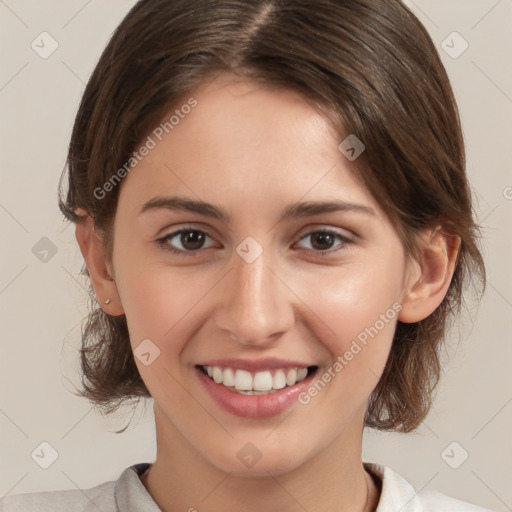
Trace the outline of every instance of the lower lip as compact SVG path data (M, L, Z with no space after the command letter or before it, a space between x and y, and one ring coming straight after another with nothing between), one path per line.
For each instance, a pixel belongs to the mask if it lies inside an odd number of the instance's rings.
M245 418L263 418L277 415L284 411L293 405L298 399L298 395L307 389L316 372L313 372L300 382L294 385L266 395L244 395L231 390L222 384L217 383L211 379L200 369L196 367L199 379L203 384L208 392L216 403L227 412Z

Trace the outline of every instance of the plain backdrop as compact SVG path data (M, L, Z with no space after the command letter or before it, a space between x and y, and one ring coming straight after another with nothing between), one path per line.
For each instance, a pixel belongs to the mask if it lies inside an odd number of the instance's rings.
M0 496L33 491L84 488L117 478L125 466L155 459L155 446L152 401L138 408L131 427L121 435L112 432L123 427L130 417L128 408L113 417L104 418L91 410L90 403L71 394L79 384L77 350L80 344L80 325L87 312L87 282L79 274L83 262L74 237L74 228L63 221L57 206L57 184L64 165L72 124L85 84L110 35L134 2L130 0L0 0L0 36L2 63L0 68L1 152L0 222L2 238L0 289L1 340L0 371ZM427 419L415 433L404 434L365 431L363 459L391 466L419 489L433 489L501 512L512 510L512 340L512 275L510 266L512 251L512 143L512 2L508 0L417 0L406 2L426 26L436 44L451 79L460 108L467 147L468 173L473 189L477 217L484 228L483 246L488 272L488 288L479 305L469 294L465 314L452 330L443 359L444 368L435 403ZM45 470L36 461L42 443L50 443L58 458ZM32 46L44 36L46 51L50 51L52 42L43 32L47 32L59 47L45 59Z

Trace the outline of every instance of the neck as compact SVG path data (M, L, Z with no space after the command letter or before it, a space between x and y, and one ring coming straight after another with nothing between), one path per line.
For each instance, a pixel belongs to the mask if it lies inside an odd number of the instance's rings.
M362 430L358 428L359 434L357 440L352 436L342 437L293 470L256 478L244 477L221 471L200 455L178 431L167 424L164 429L158 427L165 424L157 420L157 459L140 479L158 506L163 510L207 510L211 512L223 512L243 507L245 512L258 512L263 509L269 512L285 510L292 512L335 510L339 512L371 512L376 509L381 489L363 467L361 457Z

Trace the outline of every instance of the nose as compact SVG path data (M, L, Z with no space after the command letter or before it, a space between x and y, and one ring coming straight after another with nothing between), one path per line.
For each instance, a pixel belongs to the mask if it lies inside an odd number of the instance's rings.
M233 339L244 345L265 346L273 342L291 328L295 319L293 303L294 295L283 278L279 276L271 259L267 255L267 249L254 260L250 264L235 252L233 259L233 263L230 271L222 282L222 288L219 292L215 318L217 328L225 332Z

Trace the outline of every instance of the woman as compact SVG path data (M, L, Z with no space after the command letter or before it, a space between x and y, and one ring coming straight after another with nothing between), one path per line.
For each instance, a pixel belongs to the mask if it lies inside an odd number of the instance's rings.
M484 511L479 507L433 491L419 492L391 468L361 460L363 427L410 433L425 419L440 372L438 353L451 315L457 312L468 277L486 278L466 175L460 121L449 80L429 35L413 14L399 0L250 1L142 0L133 7L112 37L88 83L76 120L68 153L68 191L59 208L76 226L76 235L98 303L89 316L82 347L83 396L108 413L127 400L153 397L157 439L157 461L127 467L118 480L86 490L8 496L0 502L0 510L161 510L219 510Z

